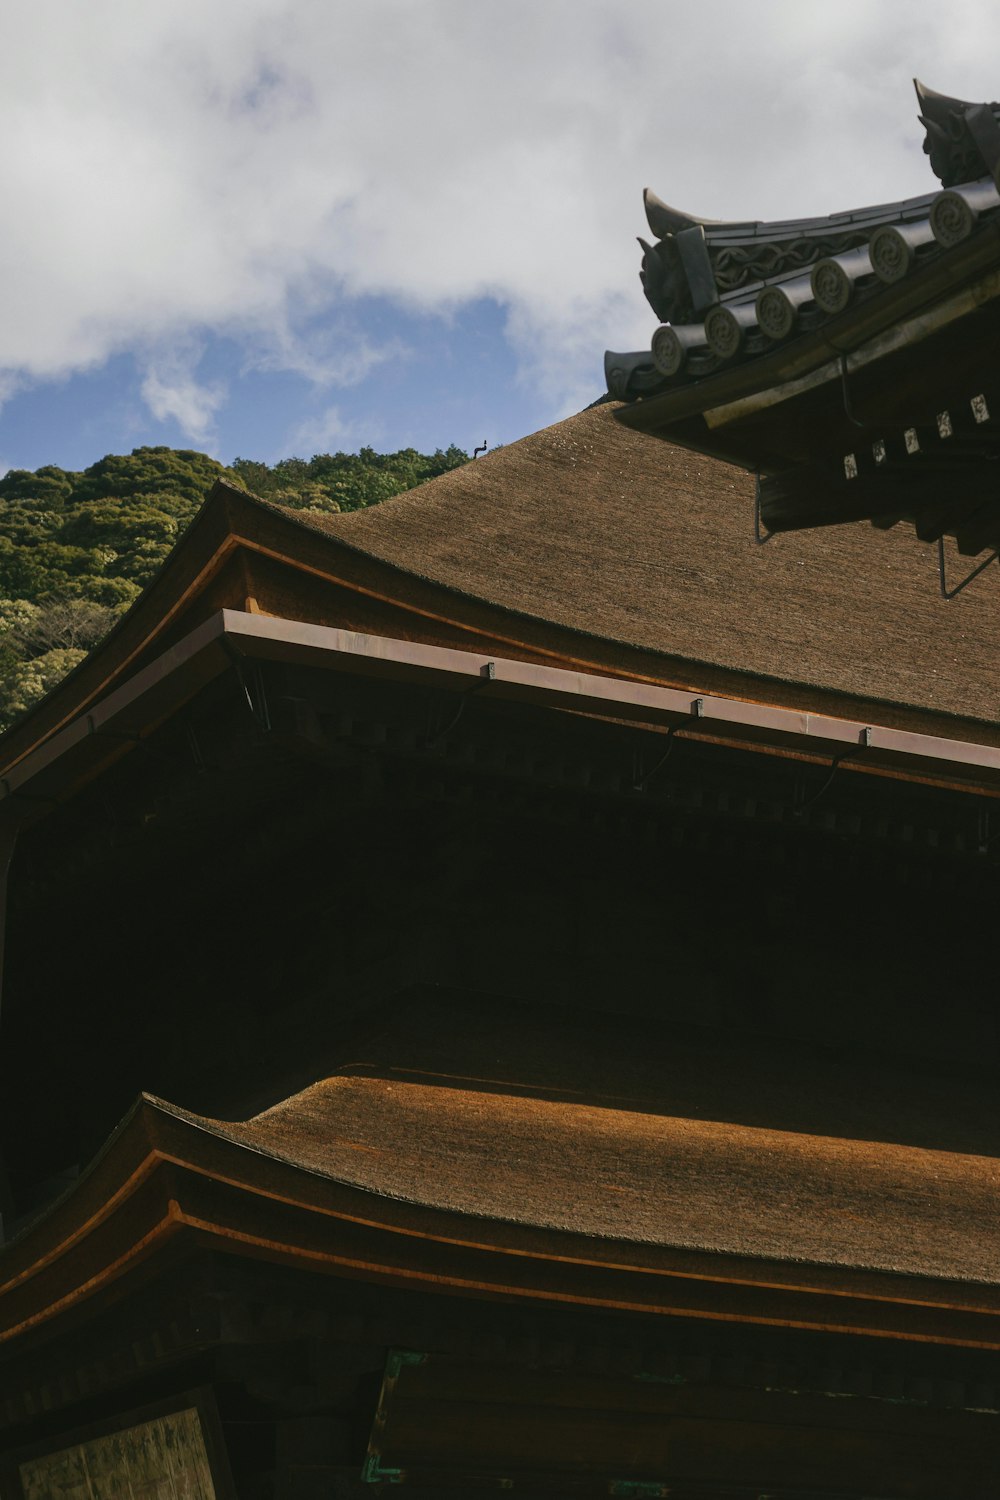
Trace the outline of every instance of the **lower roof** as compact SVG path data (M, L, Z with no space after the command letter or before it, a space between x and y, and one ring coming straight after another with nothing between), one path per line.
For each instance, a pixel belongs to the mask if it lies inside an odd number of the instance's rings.
M344 1075L326 1078L242 1124L197 1121L234 1142L377 1194L470 1216L608 1240L997 1284L1000 1280L993 1220L1000 1180L1000 1164L995 1158L676 1116L652 1110L484 1090L471 1080L412 1081L398 1075L387 1078Z
M519 1013L509 1023L486 1009L479 1021L449 1026L450 1048L434 1048L438 1072L422 1072L410 1036L417 1018L353 1039L366 1062L347 1063L244 1121L214 1120L144 1096L89 1169L66 1195L0 1252L0 1346L14 1341L101 1293L180 1235L222 1251L280 1261L319 1273L481 1297L840 1332L970 1347L1000 1349L1000 1279L994 1227L1000 1156L990 1092L967 1080L923 1086L894 1065L868 1070L802 1059L803 1076L770 1077L764 1051L656 1033L645 1046L635 1017L609 1031L598 1021ZM762 1124L761 1089L770 1100Z

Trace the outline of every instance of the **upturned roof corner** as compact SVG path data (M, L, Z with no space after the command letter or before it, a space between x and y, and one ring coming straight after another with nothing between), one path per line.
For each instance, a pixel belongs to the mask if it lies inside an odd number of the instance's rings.
M643 199L656 242L642 241L641 282L657 319L648 350L605 355L608 393L626 403L619 420L637 429L734 462L760 476L760 518L771 533L861 519L885 526L910 520L923 540L940 543L948 536L969 556L1000 547L1000 528L992 498L993 467L1000 454L1000 401L991 354L1000 328L1000 106L946 97L915 81L926 154L942 188L920 196L811 218L767 222L702 220L676 212L647 189ZM943 572L940 591L951 598Z

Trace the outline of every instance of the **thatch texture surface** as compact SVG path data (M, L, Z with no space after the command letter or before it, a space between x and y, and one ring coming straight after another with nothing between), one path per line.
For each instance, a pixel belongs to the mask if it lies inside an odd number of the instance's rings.
M999 1165L991 1158L886 1143L816 1135L559 1099L384 1077L334 1076L316 1083L244 1124L209 1124L225 1137L315 1172L385 1196L486 1219L647 1244L986 1282L998 1280L994 1227Z
M886 534L862 523L779 537L761 548L753 537L753 479L740 470L624 428L608 405L588 410L364 512L298 520L418 576L511 612L644 650L738 672L746 678L746 697L768 696L750 680L754 677L995 722L1000 720L1000 569L989 570L960 598L947 603L938 596L935 552L902 526Z

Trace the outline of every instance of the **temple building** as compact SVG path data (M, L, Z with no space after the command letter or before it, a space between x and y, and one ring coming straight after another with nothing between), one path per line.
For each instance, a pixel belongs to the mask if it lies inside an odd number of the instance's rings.
M759 476L759 519L770 532L866 519L883 528L907 519L925 540L938 543L942 593L952 593L945 570L945 537L970 557L1000 547L994 468L1000 453L1000 396L994 357L1000 322L1000 105L972 104L935 93L916 83L926 153L942 188L926 196L813 219L766 223L710 222L675 211L647 191L646 214L656 244L643 243L642 280L647 298L660 320L647 351L605 356L609 392L629 402L620 419L633 427L740 464Z
M636 355L618 397L363 512L333 516L283 510L220 482L154 582L99 648L0 740L0 852L6 876L0 1075L5 1240L0 1256L0 1494L4 1500L155 1495L160 1500L354 1500L393 1487L414 1497L670 1496L680 1500L994 1500L1000 1481L1000 1129L995 961L988 939L1000 895L1000 596L992 571L952 602L940 598L934 554L910 527L794 527L765 548L767 467L750 448L716 453L699 400L730 376L745 393L766 377L747 324L745 353L716 368L685 331L686 359L662 378ZM939 274L953 252L927 251L912 275Z

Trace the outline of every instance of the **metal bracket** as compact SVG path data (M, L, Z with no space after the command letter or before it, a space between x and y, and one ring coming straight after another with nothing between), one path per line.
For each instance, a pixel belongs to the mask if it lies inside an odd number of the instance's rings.
M979 814L978 823L978 852L983 855L988 854L991 847L1000 837L1000 830L991 833L990 813L988 810Z
M362 1483L371 1484L400 1484L405 1482L405 1470L398 1467L383 1467L381 1460L381 1454L379 1450L375 1449L369 1451L366 1457L361 1476Z
M641 777L633 776L633 790L639 792L644 791L651 780L659 771L671 754L675 741L674 737L678 731L690 727L691 723L704 717L704 699L699 697L693 700L690 715L686 718L668 728L666 732L667 748L651 769Z
M481 678L462 694L458 708L451 720L440 730L425 741L424 749L430 749L435 747L445 740L459 722L469 699L487 685L496 680L496 669L495 662L491 660L484 664Z
M982 562L975 566L959 584L950 590L947 585L946 562L945 556L944 539L942 535L938 540L938 573L940 593L943 599L950 600L956 597L981 573L994 561L1000 559L1000 551L994 551Z
M759 471L755 476L754 534L757 545L763 545L772 540L776 533L772 530L762 534L761 525L761 485Z
M842 396L844 411L849 421L856 427L862 430L870 430L868 424L858 419L854 411L849 388L847 362L847 353L841 353L839 360Z
M397 1349L390 1349L387 1354L381 1390L370 1442L361 1477L363 1482L371 1484L400 1484L406 1482L407 1472L404 1468L383 1464L380 1445L387 1415L387 1405L402 1369L408 1366L419 1366L427 1363L428 1355L422 1352Z
M809 798L798 806L793 808L793 816L801 817L808 811L825 795L832 783L842 763L847 759L870 747L872 740L872 726L865 726L860 743L857 747L849 747L835 754L831 759L829 773L820 788Z
M200 775L206 773L207 767L197 734L193 724L189 720L185 726L186 736L191 753L193 763L196 770Z
M237 651L228 635L224 635L222 643L236 671L237 679L242 690L253 719L264 732L270 731L272 727L262 668L259 663L243 655Z
M263 670L259 663L251 662L249 673L249 682L243 674L244 691L255 719L263 731L268 732L272 728L270 712L265 685Z

